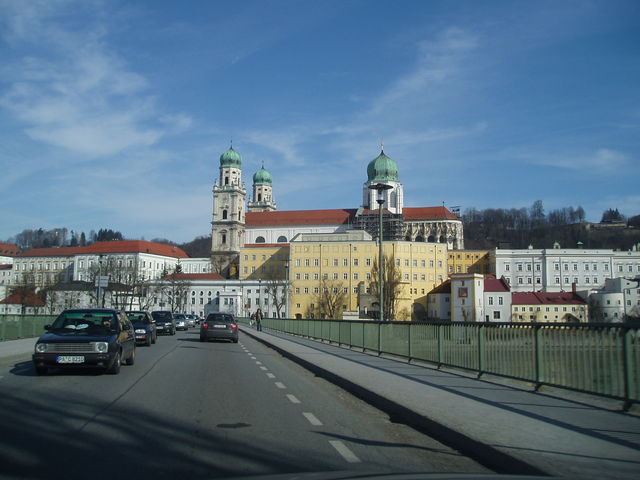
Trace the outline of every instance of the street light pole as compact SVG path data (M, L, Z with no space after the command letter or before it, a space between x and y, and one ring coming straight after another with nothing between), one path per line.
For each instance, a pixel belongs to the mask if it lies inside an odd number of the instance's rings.
M392 186L380 183L372 185L369 185L368 188L377 191L377 200L379 212L379 229L378 233L379 251L379 261L378 265L379 273L378 285L379 289L379 321L384 322L384 280L383 235L383 212L382 212L384 201L384 191L394 188Z

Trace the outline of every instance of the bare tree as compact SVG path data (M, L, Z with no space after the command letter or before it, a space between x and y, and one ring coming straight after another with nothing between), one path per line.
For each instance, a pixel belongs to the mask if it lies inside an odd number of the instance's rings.
M396 264L394 255L389 256L384 256L383 284L384 282L383 299L384 303L383 308L383 318L387 320L392 320L396 319L396 310L398 301L402 291L402 277L401 272ZM378 260L374 259L371 275L372 279L370 286L370 292L378 298L379 293L379 288L378 281L379 277Z
M271 300L270 302L276 310L276 314L277 318L281 318L281 313L283 309L286 309L286 303L290 293L291 285L289 281L281 279L275 272L269 272L264 280L265 289L267 296Z
M319 283L318 291L313 296L313 308L309 307L307 310L308 316L323 318L330 318L332 319L341 318L344 310L344 306L348 295L344 290L345 288L343 283L335 280L330 280L324 277Z
M28 299L33 297L36 293L35 275L30 272L16 275L16 280L9 290L11 295L16 298L21 307L21 314L25 314Z

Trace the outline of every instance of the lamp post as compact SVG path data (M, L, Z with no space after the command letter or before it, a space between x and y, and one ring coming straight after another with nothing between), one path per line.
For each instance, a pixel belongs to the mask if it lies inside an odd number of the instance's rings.
M384 268L383 259L383 214L382 209L385 201L384 196L385 191L393 188L392 186L380 183L368 185L369 189L377 191L377 200L379 212L379 229L378 233L379 251L379 264L378 262L379 274L378 284L379 290L379 321L384 321L384 295L383 291L384 287L384 279L383 272Z

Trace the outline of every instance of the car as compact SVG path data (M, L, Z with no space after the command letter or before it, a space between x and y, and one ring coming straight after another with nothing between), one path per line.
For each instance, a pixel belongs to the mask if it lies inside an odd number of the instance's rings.
M197 318L195 315L191 314L186 314L187 321L187 325L190 327L195 327L196 325Z
M187 319L185 314L179 313L175 313L174 316L176 324L176 330L188 330Z
M175 335L176 331L176 323L174 315L171 311L158 310L151 313L153 320L155 320L157 332L158 334Z
M136 342L139 344L143 344L147 346L151 346L151 344L155 344L157 340L157 329L156 324L149 312L145 311L126 311L125 313L133 325L134 329Z
M224 339L232 341L234 343L238 343L238 325L233 315L225 313L210 313L200 325L200 341L203 342L213 339Z
M50 368L64 369L69 368L89 368L100 369L112 374L118 374L122 363L133 366L136 355L136 344L133 325L124 312L111 309L68 309L63 311L51 325L45 325L46 332L37 339L32 359L37 375L47 374Z

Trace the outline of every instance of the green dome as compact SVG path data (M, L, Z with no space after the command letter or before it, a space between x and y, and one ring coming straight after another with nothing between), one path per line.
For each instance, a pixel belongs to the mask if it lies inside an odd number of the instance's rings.
M398 168L396 162L381 151L380 155L371 161L368 165L367 169L368 181L372 182L385 181L398 181Z
M272 185L272 177L270 173L262 167L253 176L253 185Z
M220 156L220 167L236 167L241 168L242 159L241 155L232 148L234 147L230 147L229 149Z

